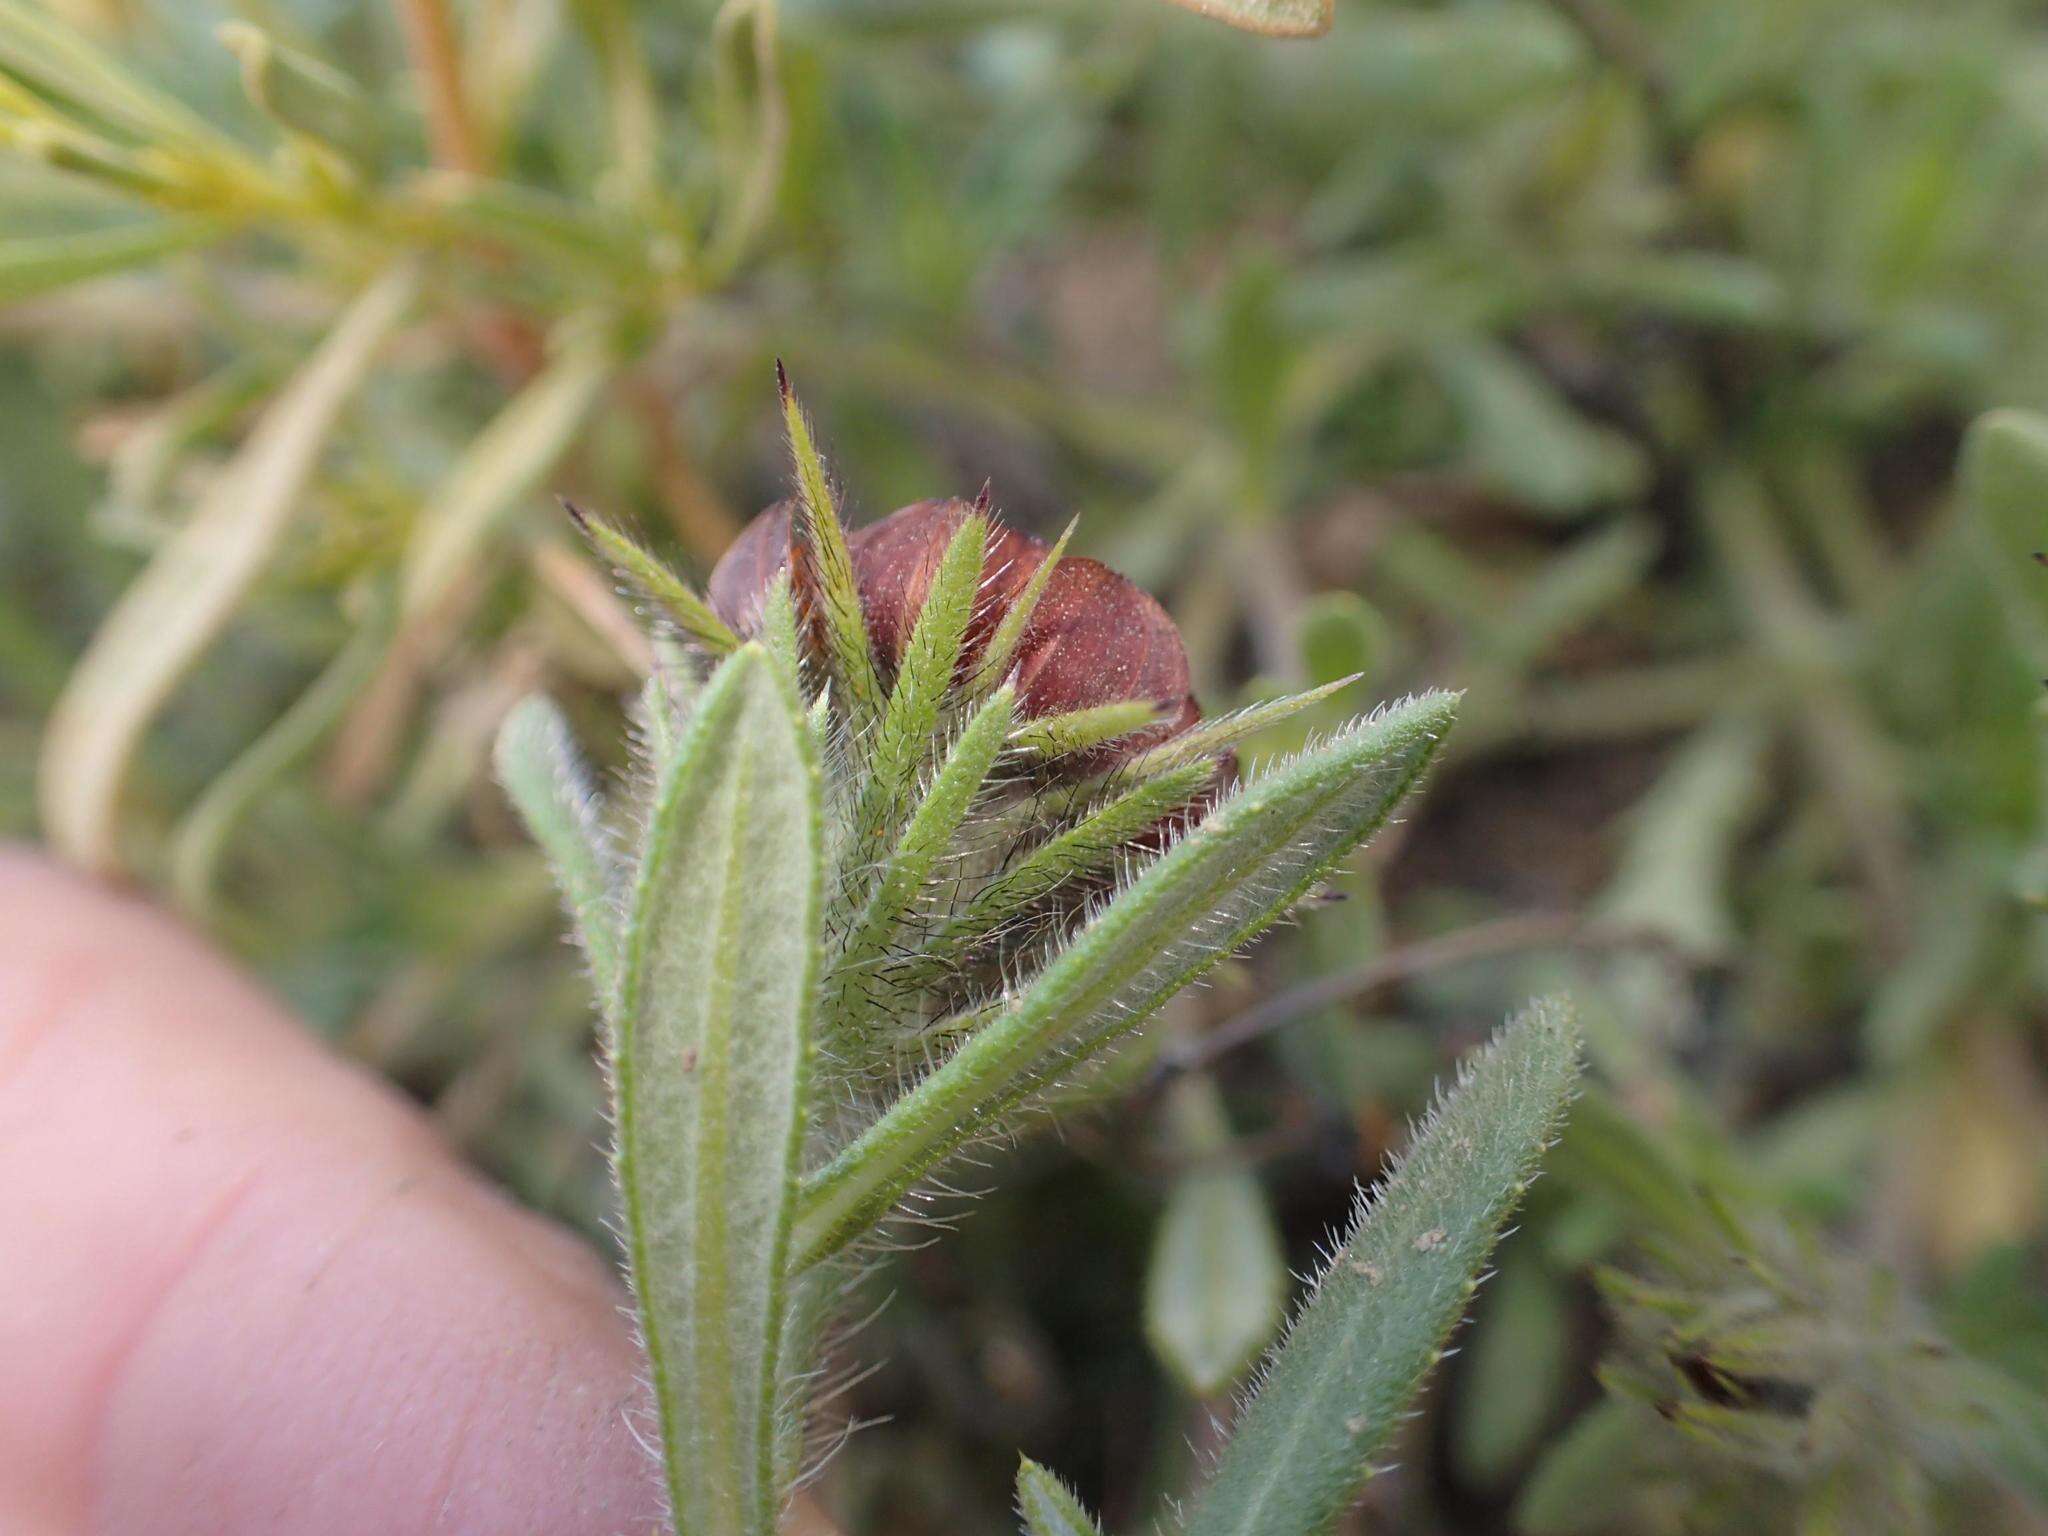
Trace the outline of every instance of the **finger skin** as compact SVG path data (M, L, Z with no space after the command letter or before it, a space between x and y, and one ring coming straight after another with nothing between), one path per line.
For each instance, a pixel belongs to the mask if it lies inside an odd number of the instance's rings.
M414 1112L376 1080L331 1058L262 995L166 919L20 852L0 849L0 1528L14 1536L255 1536L438 1532L597 1536L658 1530L658 1479L628 1420L643 1404L620 1288L592 1253L463 1171Z

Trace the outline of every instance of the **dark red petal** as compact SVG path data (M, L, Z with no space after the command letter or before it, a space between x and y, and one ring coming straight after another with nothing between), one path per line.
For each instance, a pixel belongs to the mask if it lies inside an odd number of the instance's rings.
M1178 631L1170 616L1147 592L1096 560L1074 557L1063 559L1050 578L1020 645L1017 669L1025 717L1052 715L1133 698L1152 700L1174 711L1170 719L1089 756L1084 766L1094 770L1184 732L1200 715L1191 695L1188 662Z
M708 582L708 599L716 614L737 633L748 636L757 628L763 600L776 575L789 565L793 503L785 500L769 506L751 521L719 560Z
M954 498L913 503L850 535L853 562L872 641L886 668L897 665L948 545L975 506ZM983 565L981 590L963 649L962 670L976 662L1001 618L1045 556L1047 546L1035 538L999 524L991 525Z

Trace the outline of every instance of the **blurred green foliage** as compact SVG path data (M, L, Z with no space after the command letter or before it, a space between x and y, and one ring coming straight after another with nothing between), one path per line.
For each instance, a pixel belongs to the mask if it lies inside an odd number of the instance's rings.
M1448 1060L1528 991L1577 996L1598 1076L1464 1340L1351 1530L2033 1530L2041 1519L2048 1351L2048 875L2041 683L2048 670L2048 496L2039 411L2048 397L2048 18L2020 0L1346 0L1324 40L1274 44L1144 0L726 0L392 0L4 0L0 45L0 823L171 893L347 1051L379 1065L524 1197L593 1228L604 1203L587 1011L544 874L488 781L487 743L508 704L538 682L601 744L645 654L550 502L556 489L624 518L700 576L746 513L784 491L769 360L789 357L864 513L992 481L1009 518L1125 567L1174 607L1212 708L1363 670L1372 688L1465 687L1464 723L1415 820L1301 923L1177 1012L1127 1111L1007 1158L960 1234L891 1266L898 1302L851 1347L886 1364L846 1404L892 1422L857 1435L825 1475L823 1498L853 1531L998 1529L1020 1445L1125 1529L1210 1441L1209 1416L1147 1352L1139 1308L1155 1222L1214 1161L1173 1130L1163 1082L1200 1066L1299 1271ZM308 362L379 281L400 309L311 411ZM103 629L124 589L154 563L162 608Z

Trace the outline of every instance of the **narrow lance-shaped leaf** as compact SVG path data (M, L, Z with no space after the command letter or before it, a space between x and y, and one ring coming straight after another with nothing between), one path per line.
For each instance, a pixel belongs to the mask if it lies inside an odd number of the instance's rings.
M707 602L655 555L623 531L566 500L563 505L582 532L619 573L681 631L717 653L729 652L739 645L738 639Z
M1078 823L1040 845L977 891L964 910L935 937L933 950L944 952L985 937L1024 914L1035 903L1067 883L1096 876L1112 867L1133 841L1191 802L1214 777L1215 765L1205 762L1186 765L1142 782L1088 814Z
M770 1536L783 1493L775 1473L786 1366L778 1359L789 1301L786 1254L799 1151L820 906L818 775L796 696L761 648L748 645L726 662L706 689L672 768L659 786L631 910L614 1043L616 1153L628 1252L657 1406L675 1525L684 1536Z
M1216 756L1248 737L1290 719L1359 680L1357 673L1297 694L1261 703L1199 724L1119 766L1119 774L1139 776L1159 772L1199 759Z
M961 731L894 850L889 854L844 946L835 985L839 1027L857 1035L863 1031L880 1005L874 994L874 974L941 855L948 848L1002 750L1014 710L1014 694L1006 686L985 703Z
M1554 1001L1531 1005L1461 1070L1456 1087L1427 1118L1395 1171L1371 1194L1361 1194L1345 1243L1317 1277L1313 1292L1270 1362L1187 1526L1189 1536L1303 1536L1328 1530L1370 1474L1370 1459L1388 1438L1477 1288L1478 1277L1508 1216L1534 1176L1542 1153L1560 1131L1579 1068L1579 1038L1569 1008Z
M843 704L857 724L865 724L879 714L883 704L883 687L868 633L849 546L810 426L778 361L778 380L799 491L792 523L792 562L805 620L818 626L834 683L843 691Z
M618 904L623 877L622 862L603 821L601 801L560 709L544 695L531 695L507 714L496 741L495 764L499 781L537 844L547 854L579 943L588 959L603 1010L609 1018L615 1006L622 949Z
M1047 553L1002 617L967 685L969 695L976 698L984 696L1005 680L1025 632L1050 579L1064 554L1079 520L1070 521L1051 550Z
M945 550L912 630L868 757L868 773L855 818L861 848L878 853L899 831L914 799L916 784L933 758L935 736L972 614L986 548L987 524L975 515L964 519Z
M959 1050L899 1100L855 1142L807 1180L794 1248L799 1265L827 1257L879 1221L937 1164L996 1125L1004 1112L1138 1025L1168 998L1277 919L1381 824L1421 775L1454 717L1455 696L1432 693L1390 708L1235 792L1105 906L1037 978L976 1028Z
M1166 707L1150 699L1128 699L1037 717L1020 726L1013 734L1013 745L1020 751L1042 758L1056 758L1094 749L1156 724L1169 712Z
M1100 1527L1073 1493L1049 1470L1027 1457L1021 1457L1016 1480L1017 1508L1025 1536L1101 1536Z
M309 361L266 411L232 461L216 477L204 501L121 598L70 678L45 735L38 790L44 820L56 849L78 864L106 871L118 863L115 808L138 741L169 694L219 631L282 543L337 421L418 290L418 272L408 264L385 273L350 306Z

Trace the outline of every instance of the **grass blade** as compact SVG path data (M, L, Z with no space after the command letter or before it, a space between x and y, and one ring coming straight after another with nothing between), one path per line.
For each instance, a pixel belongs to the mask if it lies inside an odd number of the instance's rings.
M778 1359L790 1300L785 1258L799 1154L820 909L818 772L794 690L760 647L748 645L726 662L702 695L674 766L660 785L631 910L614 1043L616 1150L628 1252L655 1392L676 1530L686 1536L771 1536L782 1495L776 1471L786 1363Z
M1105 906L1033 982L995 1009L953 1056L897 1101L868 1131L807 1181L794 1249L799 1266L825 1258L874 1225L940 1162L997 1125L1005 1112L1135 1027L1168 998L1281 916L1338 862L1381 826L1427 765L1454 716L1456 696L1432 693L1391 708L1235 792Z
M1428 1116L1400 1163L1373 1194L1361 1193L1344 1245L1323 1271L1264 1375L1188 1524L1189 1536L1304 1536L1329 1529L1370 1473L1369 1458L1384 1444L1470 1300L1501 1228L1534 1176L1542 1153L1561 1129L1580 1065L1579 1033L1568 1008L1554 1000L1528 1007L1460 1071L1456 1086Z

